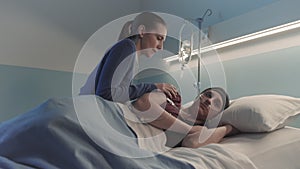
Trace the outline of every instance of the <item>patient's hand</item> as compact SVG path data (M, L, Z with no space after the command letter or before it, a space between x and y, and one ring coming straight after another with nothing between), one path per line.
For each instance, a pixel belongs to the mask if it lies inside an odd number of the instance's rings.
M198 126L201 129L197 131L197 126L193 126L195 127L193 127L195 131L190 132L182 141L182 146L184 147L193 148L197 148L205 145L209 143L213 143L211 142L200 142L200 140L199 140L201 136L201 131L204 132L209 129L205 128L207 127L202 126Z
M231 126L231 130L227 132L229 133L226 134L226 136L232 136L237 134L241 132L236 128L234 126L230 125Z
M203 128L203 126L192 126L192 127L189 132L188 134L196 133L197 132L201 132L201 131Z

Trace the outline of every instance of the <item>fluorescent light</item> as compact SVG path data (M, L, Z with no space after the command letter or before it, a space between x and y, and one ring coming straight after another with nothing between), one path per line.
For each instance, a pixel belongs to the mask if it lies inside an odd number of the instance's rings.
M285 24L271 28L260 31L246 35L228 40L214 44L201 48L201 53L209 52L210 51L215 50L226 47L241 43L256 39L279 33L290 30L295 29L300 27L300 20L299 20L297 21L296 21ZM173 61L178 59L178 55L174 55L163 59L164 61L169 62ZM198 54L197 53L198 49L196 49L192 51L192 55Z

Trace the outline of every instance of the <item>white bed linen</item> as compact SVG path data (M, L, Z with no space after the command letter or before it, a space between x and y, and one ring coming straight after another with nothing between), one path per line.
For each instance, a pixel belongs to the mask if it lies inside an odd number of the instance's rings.
M140 139L138 139L140 147L146 149L161 153L166 152L165 154L176 159L185 161L193 165L194 167L199 168L209 167L228 168L232 169L240 165L247 169L255 168L260 169L300 169L300 161L298 156L300 153L300 128L285 127L268 133L261 133L239 134L235 136L226 138L219 144L213 144L196 149L180 148L170 149L164 146L166 142L166 136L162 134L161 130L155 128L144 124L135 123L127 119L127 123L136 133ZM121 105L121 107L125 114L130 119L134 118L129 109ZM154 135L158 137L151 137Z
M166 155L167 156L190 164L197 169L256 169L255 165L252 162L248 157L238 152L234 151L219 144L212 144L196 149L180 147L171 149L165 146L166 142L166 137L165 133L161 130L151 126L147 124L143 124L128 108L126 105L119 104L124 113L125 117L127 123L137 135L140 148L152 151L153 152Z
M234 151L239 152L249 157L258 169L300 169L300 162L299 158L300 150L300 129L290 127L286 127L269 133L244 134L240 134L236 136L225 139L222 143L222 146L230 149Z

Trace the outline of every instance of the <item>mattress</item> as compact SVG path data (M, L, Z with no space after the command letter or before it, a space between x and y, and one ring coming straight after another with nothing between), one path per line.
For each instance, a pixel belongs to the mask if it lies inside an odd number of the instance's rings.
M232 150L246 155L255 164L258 169L300 169L299 153L300 155L300 129L290 127L286 127L281 129L274 131L270 133L252 134L240 134L236 136L227 138L221 143L223 146Z

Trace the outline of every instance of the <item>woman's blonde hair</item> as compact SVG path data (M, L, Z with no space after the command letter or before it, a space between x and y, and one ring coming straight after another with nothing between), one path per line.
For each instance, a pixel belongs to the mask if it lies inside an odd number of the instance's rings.
M121 32L120 32L118 40L121 40L128 37L136 38L137 32L138 32L138 28L140 25L144 25L147 30L150 30L156 28L157 24L159 23L165 26L166 26L166 24L164 20L159 16L158 15L151 12L142 12L134 18L134 20L126 22L123 26Z

